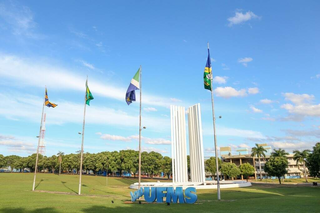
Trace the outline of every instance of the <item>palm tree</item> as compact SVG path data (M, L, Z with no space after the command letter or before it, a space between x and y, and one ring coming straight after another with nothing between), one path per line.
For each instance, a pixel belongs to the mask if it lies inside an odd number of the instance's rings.
M260 180L262 180L261 164L261 160L260 159L261 157L265 157L265 155L266 157L265 152L267 152L267 151L264 147L257 144L255 145L257 146L252 148L252 152L251 156L254 157L258 157L259 164L260 176Z
M306 158L308 157L310 150L304 150L301 152L297 150L296 150L292 152L294 153L294 154L293 158L296 162L298 166L299 170L300 169L299 167L299 163L303 163L304 171L304 175L306 182L308 182L307 177L306 170L305 161L306 163Z
M59 176L61 173L61 169L62 157L64 154L64 152L59 151L57 154L59 161Z
M278 150L274 149L274 150L271 154L271 156L276 157L284 157L290 153L285 152L285 150L280 148Z

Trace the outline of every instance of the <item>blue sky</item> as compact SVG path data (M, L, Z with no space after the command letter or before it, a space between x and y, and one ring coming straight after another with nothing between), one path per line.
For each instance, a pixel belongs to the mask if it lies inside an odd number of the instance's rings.
M84 1L0 1L0 152L5 155L14 154L25 156L35 151L39 132L43 94L46 84L50 101L58 104L57 109L46 108L47 117L46 128L46 155L52 155L60 151L72 153L80 149L81 138L78 134L82 129L85 80L88 74L90 88L95 98L87 109L85 140L85 151L96 152L137 148L139 102L127 106L124 99L126 90L137 69L142 65L143 116L142 123L148 128L143 131L143 150L154 151L170 156L170 105L190 106L197 103L201 103L205 156L213 156L213 140L210 92L203 89L203 73L206 62L208 41L210 46L214 79L215 108L217 119L218 146L251 147L256 143L267 143L276 148L284 148L288 150L311 148L320 138L320 114L319 93L320 71L319 63L320 49L319 11L320 5L319 1L280 1L98 1L91 3Z

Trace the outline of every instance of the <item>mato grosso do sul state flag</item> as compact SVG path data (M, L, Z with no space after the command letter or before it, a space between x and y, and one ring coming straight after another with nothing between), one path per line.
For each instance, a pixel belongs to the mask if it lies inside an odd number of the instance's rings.
M48 98L47 89L46 87L45 90L45 105L48 107L56 108L54 107L59 106L57 104L53 103L50 102Z
M86 103L89 107L90 105L90 101L94 99L94 98L88 86L88 80L86 80Z
M204 88L211 91L211 85L212 81L211 83L212 74L211 61L209 47L208 50L208 56L204 72Z
M131 81L126 93L126 101L129 106L132 102L132 101L136 101L135 90L139 90L140 88L140 67L138 70Z

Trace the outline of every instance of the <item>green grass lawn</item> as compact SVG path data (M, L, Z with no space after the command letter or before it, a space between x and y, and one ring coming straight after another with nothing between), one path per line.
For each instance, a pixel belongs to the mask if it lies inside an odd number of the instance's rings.
M301 179L281 179L281 182L285 184L288 183L306 183L304 178L299 178ZM257 183L261 182L270 183L279 183L279 180L277 179L264 179L261 181L259 180L259 176L257 181L253 180L253 182L257 182ZM316 182L320 183L320 179L318 178L308 178L308 183Z
M257 185L247 188L223 189L221 193L223 201L217 202L217 195L215 190L197 190L198 200L195 204L172 204L168 207L165 203L161 204L126 204L125 201L130 201L130 189L127 187L132 183L137 181L136 179L116 178L111 178L88 176L83 176L82 196L75 195L78 190L78 176L67 175L37 174L37 192L31 192L32 186L33 174L14 174L0 173L0 212L13 212L17 213L24 212L31 213L43 212L47 213L66 212L125 212L129 213L134 212L185 212L253 212L258 213L269 212L320 212L320 187L281 185ZM51 193L42 191L62 192L64 193Z

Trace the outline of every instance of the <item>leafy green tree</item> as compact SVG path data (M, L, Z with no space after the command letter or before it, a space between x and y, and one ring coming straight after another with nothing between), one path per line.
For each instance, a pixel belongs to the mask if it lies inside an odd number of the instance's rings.
M166 156L161 160L161 171L165 174L167 175L168 179L170 178L170 174L172 174L172 159L170 157Z
M5 158L1 153L0 155L0 168L4 167L6 164Z
M307 157L307 165L310 175L314 177L320 177L320 142L318 142L313 148L313 150L311 154Z
M55 171L58 165L58 160L57 162L58 157L55 155L53 155L46 160L48 160L47 164L46 164L49 170L54 174Z
M11 171L13 170L14 166L15 165L17 161L19 161L21 157L16 155L12 155L4 157L5 165L6 166L10 167L8 166L10 166Z
M121 161L120 160L120 156L118 152L117 151L113 151L110 156L109 163L110 161L109 166L109 168L113 175L114 176L116 172L120 170L121 169L120 165Z
M140 155L142 155L142 164L141 162L142 169L145 173L146 172L152 179L155 174L159 174L159 173L161 169L161 165L162 155L153 151L149 153L145 152L144 152Z
M21 157L19 160L15 161L14 165L13 163L14 168L19 169L20 169L20 172L23 172L24 168L28 167L27 166L27 157Z
M33 172L35 169L36 159L36 155L38 154L33 154L29 156L28 156L26 160L26 165L29 169L30 167L30 171ZM40 171L43 163L42 164L42 160L43 156L40 154L39 153L38 160L38 171Z
M96 169L96 154L86 153L85 152L83 161L83 165L84 171L85 169L88 173L88 170L92 170L94 173L95 175Z
M300 168L300 166L299 166L302 162L303 166L303 169L304 175L306 182L308 182L306 168L306 160L310 152L310 150L304 150L302 151L297 150L293 151L294 155L293 158L296 162L297 166L298 165L299 170Z
M223 163L221 166L221 171L223 174L229 176L227 177L235 178L239 175L241 174L240 169L235 165L237 164L231 163Z
M216 161L215 157L211 157L205 161L205 169L206 171L211 173L213 177L216 173ZM220 171L221 167L221 160L222 159L218 158L218 164L219 168L218 168Z
M288 155L290 153L285 152L285 150L280 148L278 150L274 149L274 150L271 154L271 156L276 157L284 157Z
M266 162L265 167L265 171L267 172L269 176L274 176L278 177L279 182L281 185L281 177L285 175L287 173L288 161L286 157L277 157L271 156L269 160Z
M254 174L255 170L253 166L248 163L243 163L245 164L240 165L239 168L241 172L241 174L245 176L247 180L248 183L249 176Z
M258 157L259 165L260 176L260 180L262 180L261 162L261 157L265 157L266 156L265 154L267 151L264 147L257 144L254 144L257 146L252 148L252 152L251 156L254 157Z
M57 154L59 163L59 175L61 174L61 170L62 160L64 159L62 159L64 155L64 152L59 151Z

